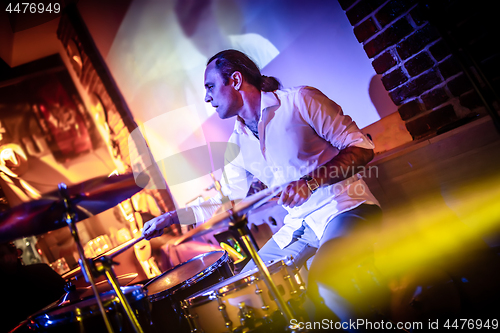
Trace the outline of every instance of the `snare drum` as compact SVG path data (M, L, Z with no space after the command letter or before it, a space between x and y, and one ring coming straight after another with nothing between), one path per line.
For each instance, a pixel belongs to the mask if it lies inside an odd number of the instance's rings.
M229 332L236 330L243 332L260 326L264 324L272 324L273 319L280 315L278 306L257 268L233 277L222 282L187 299L182 302L182 308L190 325L191 331L210 333ZM266 264L272 279L284 300L289 303L299 302L304 290L304 284L296 268L292 266L289 259L283 259L276 262L270 262Z
M57 302L52 305L29 317L26 323L27 331L55 333L79 332L80 333L92 333L107 332L107 330L95 296L90 296L84 299L72 302L68 301ZM150 311L150 305L142 285L137 285L133 286L120 287L137 318L142 329L146 332L154 332L152 326ZM107 314L108 319L115 332L135 332L134 328L126 314L114 290L100 294L102 302Z
M184 314L181 307L181 301L206 288L234 275L232 270L227 252L219 250L199 255L187 261L176 266L150 281L145 286L149 299L152 304L152 317L156 327L157 331L184 332L190 331L188 322L184 319Z

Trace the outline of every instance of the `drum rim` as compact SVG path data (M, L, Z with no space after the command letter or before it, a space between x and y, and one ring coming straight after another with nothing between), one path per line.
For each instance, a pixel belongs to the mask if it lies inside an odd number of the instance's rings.
M72 306L76 309L86 309L94 305L98 306L94 295L76 302L63 303L59 305L55 302L32 315L28 317L27 322L39 326L46 327L43 322L51 321L53 325L72 323L78 321L74 315L70 315L75 311L69 311ZM130 302L142 301L147 295L142 285L134 285L132 286L124 286L120 287L126 298ZM113 289L104 293L100 294L103 305L108 309L113 303L115 307L119 302L118 297ZM90 311L90 313L85 313L80 316L84 319L97 315L94 312ZM52 308L50 307L57 305L56 307Z
M228 255L227 251L223 250L216 250L205 253L199 254L185 262L178 265L164 272L159 276L148 282L144 287L148 293L149 300L153 302L158 301L175 294L189 287L205 278L211 273L221 267L224 263L228 261ZM148 286L174 270L202 257L212 253L222 253L221 257L208 267L194 275L194 276L182 282L175 285L168 289L149 295L149 291Z
M224 285L216 290L209 292L214 286L209 287L197 293L196 292L196 296L184 299L188 306L199 306L205 304L214 300L220 297L224 297L229 294L235 292L239 291L243 289L251 284L255 281L261 281L260 273L257 268L255 268L243 274L243 276L228 285ZM283 267L289 267L286 262L286 257L276 261L272 260L270 264L266 265L272 275L277 272ZM221 293L220 290L225 287L230 285L234 286ZM280 269L274 269L272 272L269 268L271 267L277 267ZM225 282L223 280L217 284ZM236 275L232 277L236 277Z

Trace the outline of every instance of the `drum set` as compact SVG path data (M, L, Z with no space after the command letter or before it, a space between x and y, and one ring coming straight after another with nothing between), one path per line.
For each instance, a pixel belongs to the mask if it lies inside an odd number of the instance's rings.
M4 242L28 236L37 235L68 226L76 245L79 256L79 266L71 273L83 276L89 288L75 288L68 284L67 293L55 302L29 317L12 331L16 333L29 332L133 332L138 333L147 332L208 332L297 332L302 330L290 323L306 321L306 315L302 306L305 293L305 284L291 258L265 263L259 257L256 246L248 232L246 214L268 202L280 192L282 188L266 189L244 199L225 212L216 215L201 225L174 239L172 243L177 245L220 228L236 230L257 267L242 274L234 275L231 260L226 251L219 250L199 255L168 270L143 284L122 286L130 281L116 276L113 267L115 257L141 241L141 236L93 258L86 258L78 233L77 222L115 206L143 189L138 184L147 183L148 179L135 179L132 174L100 177L69 187L61 183L58 190L45 195L42 199L22 204L0 215L0 241ZM95 283L100 276L105 276L107 282Z

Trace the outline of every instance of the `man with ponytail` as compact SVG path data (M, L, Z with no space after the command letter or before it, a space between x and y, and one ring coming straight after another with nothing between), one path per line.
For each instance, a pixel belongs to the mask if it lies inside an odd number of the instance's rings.
M234 50L224 50L209 59L205 72L205 102L212 104L221 119L237 117L234 130L229 140L226 162L221 183L225 194L232 200L245 198L254 176L269 187L288 184L277 201L288 211L283 227L258 251L264 261L275 260L292 255L297 266L305 265L309 270L307 293L316 308L315 319L338 316L342 321L359 317L368 318L367 308L372 308L366 297L375 297L378 281L374 276L373 257L374 229L381 224L381 208L358 172L373 158L373 143L358 128L349 116L343 114L342 108L318 90L307 86L283 89L277 78L263 76L254 62L241 52ZM179 221L178 213L172 211L145 224L143 233L147 239L161 235L164 228ZM222 198L212 198L214 205L192 207L189 212L198 223L210 218ZM251 261L242 271L256 267Z

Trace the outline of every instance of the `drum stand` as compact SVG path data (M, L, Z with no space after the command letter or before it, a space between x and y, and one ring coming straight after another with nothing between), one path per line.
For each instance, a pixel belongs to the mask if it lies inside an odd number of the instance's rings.
M292 332L299 332L300 330L296 326L291 324L291 322L294 317L290 308L280 294L275 284L272 280L271 276L267 267L259 255L255 245L250 236L248 228L246 227L248 221L246 215L240 216L236 213L231 215L232 229L236 229L239 233L243 242L247 248L250 255L256 265L262 276L266 285L269 289L272 295L277 302L278 307L283 314L288 325L287 326L287 331Z
M105 256L99 258L100 265L96 266L93 261L91 261L85 258L84 250L81 244L76 225L76 217L72 210L66 185L62 183L59 186L59 191L65 207L64 220L68 225L75 242L80 257L79 261L80 267L86 281L90 283L103 318L106 328L109 333L113 333L113 329L108 318L103 304L94 280L92 273L96 273L98 275L105 274L109 283L113 288L129 319L136 333L144 333L131 307L121 289L112 267L113 262L111 257Z

